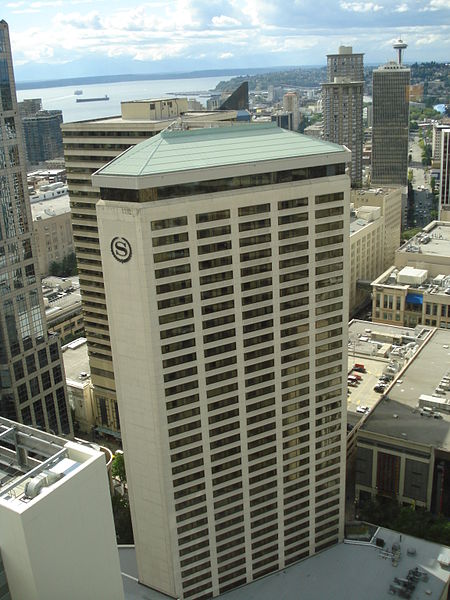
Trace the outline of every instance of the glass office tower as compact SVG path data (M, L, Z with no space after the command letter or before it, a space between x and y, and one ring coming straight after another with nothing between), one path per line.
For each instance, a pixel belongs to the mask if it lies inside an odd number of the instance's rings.
M59 434L72 434L72 424L67 398L64 373L58 338L47 333L40 281L33 245L31 212L28 200L20 120L18 112L7 22L0 21L0 415Z

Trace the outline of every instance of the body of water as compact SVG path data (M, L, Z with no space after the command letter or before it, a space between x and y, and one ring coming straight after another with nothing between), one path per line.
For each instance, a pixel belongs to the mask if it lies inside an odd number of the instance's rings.
M222 75L214 77L154 80L93 84L24 90L17 90L18 101L33 98L41 98L44 110L63 110L63 122L69 122L102 118L121 114L120 101L169 97L173 93L191 98L195 98L205 105L208 98L201 95L196 95L195 92L206 92L214 89L219 81L230 80L233 76ZM106 95L110 96L108 101L77 103L76 98L102 97ZM73 95L76 89L83 89L83 95L79 96Z

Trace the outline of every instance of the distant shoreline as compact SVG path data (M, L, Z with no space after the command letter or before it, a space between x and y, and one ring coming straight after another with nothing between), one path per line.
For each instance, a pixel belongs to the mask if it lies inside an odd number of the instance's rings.
M108 83L116 83L121 82L182 79L192 79L206 77L235 76L255 75L261 73L265 73L276 72L282 69L295 69L299 67L287 67L265 68L205 70L182 73L135 74L110 75L98 76L77 77L51 80L33 81L16 81L16 89L21 90L36 89L54 87L67 87L91 84Z

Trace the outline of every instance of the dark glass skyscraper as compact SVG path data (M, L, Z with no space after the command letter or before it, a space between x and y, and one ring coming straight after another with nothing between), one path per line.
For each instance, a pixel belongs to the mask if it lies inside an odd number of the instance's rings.
M407 185L408 157L409 107L410 69L397 62L391 62L373 71L373 117L372 140L372 183L376 185Z
M31 116L25 117L22 121L24 136L26 155L29 165L35 165L56 158L63 157L63 146L61 126L63 119L61 110L42 110Z
M28 200L20 119L18 113L8 28L6 22L0 20L0 415L31 425L57 433L72 434L72 424L67 398L64 373L58 338L47 334L40 280L34 253L31 212Z

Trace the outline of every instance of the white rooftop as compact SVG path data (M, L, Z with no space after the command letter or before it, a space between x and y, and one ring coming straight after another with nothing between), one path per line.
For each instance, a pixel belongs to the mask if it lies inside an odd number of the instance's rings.
M397 533L389 529L379 528L371 543L344 543L338 544L310 558L227 593L217 596L218 600L392 600L393 596L389 593L390 585L394 583L394 577L406 579L409 570L417 568L428 576L428 581L418 580L412 600L441 600L450 575L450 569L440 565L438 557L447 555L450 549L440 545ZM133 548L118 548L121 564L126 600L165 600L167 596L138 583L135 558ZM397 564L388 555L395 543L400 543L401 554ZM383 538L386 547L382 549L375 545L375 538ZM416 553L410 556L408 550Z

